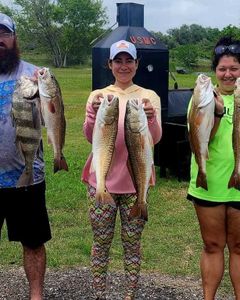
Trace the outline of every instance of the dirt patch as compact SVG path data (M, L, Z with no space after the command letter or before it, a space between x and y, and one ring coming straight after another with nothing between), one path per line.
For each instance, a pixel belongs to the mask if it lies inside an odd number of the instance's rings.
M173 277L162 275L156 273L146 274L142 273L139 284L139 288L135 300L202 300L201 284L200 280L188 277ZM91 286L91 275L88 268L73 268L71 269L48 270L46 271L44 299L79 300L90 300L94 299ZM28 287L24 272L22 268L15 268L11 269L0 271L0 299L11 300L23 300L28 299ZM124 275L121 273L110 273L108 279L108 291L107 289L108 299L115 300L122 300L124 296ZM230 296L227 297L219 296L216 300L231 300L234 298Z

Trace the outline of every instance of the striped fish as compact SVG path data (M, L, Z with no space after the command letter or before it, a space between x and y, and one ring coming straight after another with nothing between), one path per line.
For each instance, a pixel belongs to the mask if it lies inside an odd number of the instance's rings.
M41 120L40 116L38 92L38 87L37 83L32 81L29 77L23 76L17 81L13 96L12 105L12 111L13 123L16 129L16 145L25 163L25 167L17 183L17 187L23 186L27 186L33 184L33 163L35 155L39 147L40 142L41 138Z

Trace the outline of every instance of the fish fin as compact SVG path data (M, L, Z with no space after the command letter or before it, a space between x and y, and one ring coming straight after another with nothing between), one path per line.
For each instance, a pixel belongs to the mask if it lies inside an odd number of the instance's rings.
M89 168L89 172L92 173L96 171L95 164L93 160L92 158L92 160Z
M49 112L54 113L56 112L55 107L52 101L48 102L47 104Z
M25 167L25 170L24 168L23 172L19 178L17 183L17 187L28 186L33 184L33 172L27 172Z
M197 125L199 127L200 124L202 124L203 116L204 118L204 113L199 110L196 117L194 121L195 125Z
M192 154L193 152L194 154L194 149L192 141L192 136L191 131L189 131L188 138L189 138L189 142Z
M64 155L63 157L62 155L60 160L56 159L54 159L54 173L59 172L57 171L63 170L68 171L68 166L66 161L64 157Z
M114 200L109 192L105 190L104 192L96 192L96 204L99 205L103 205L105 204L110 205L114 207L116 207L116 204Z
M142 219L146 221L148 221L148 216L147 205L145 204L139 205L137 201L136 202L131 209L130 213L129 214L129 219L131 220L137 218Z
M240 176L234 173L236 172L233 171L229 181L228 184L228 188L237 188L235 189L240 190Z
M199 172L198 173L196 183L196 187L201 187L205 189L206 190L208 190L207 181L206 177L203 173Z

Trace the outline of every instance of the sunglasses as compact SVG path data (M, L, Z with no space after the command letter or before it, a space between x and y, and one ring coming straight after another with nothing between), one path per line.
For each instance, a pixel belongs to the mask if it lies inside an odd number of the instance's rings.
M216 55L220 55L224 53L240 54L240 45L233 44L231 45L220 45L216 47L214 51Z

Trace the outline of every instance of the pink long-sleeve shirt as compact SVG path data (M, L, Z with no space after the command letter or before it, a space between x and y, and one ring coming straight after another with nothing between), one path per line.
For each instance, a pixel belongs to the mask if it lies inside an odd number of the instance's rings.
M92 102L96 94L102 93L104 97L108 95L113 95L119 98L119 110L118 131L115 143L115 147L111 166L106 178L106 187L109 192L117 194L135 193L136 191L127 165L128 159L128 153L124 136L124 123L127 101L134 98L141 99L149 99L155 109L155 113L154 117L148 120L149 129L152 136L153 142L155 144L160 141L162 135L161 118L161 106L159 97L153 90L145 89L135 84L124 90L113 85L108 86L105 88L96 90L91 93L88 99L86 107L86 114L83 127L84 133L88 141L92 143L93 130L96 118L96 113L92 106ZM92 154L90 154L84 167L82 175L82 181L96 188L96 176L95 171L91 168L92 160ZM155 185L155 170L153 165L152 170L152 176L150 185Z

